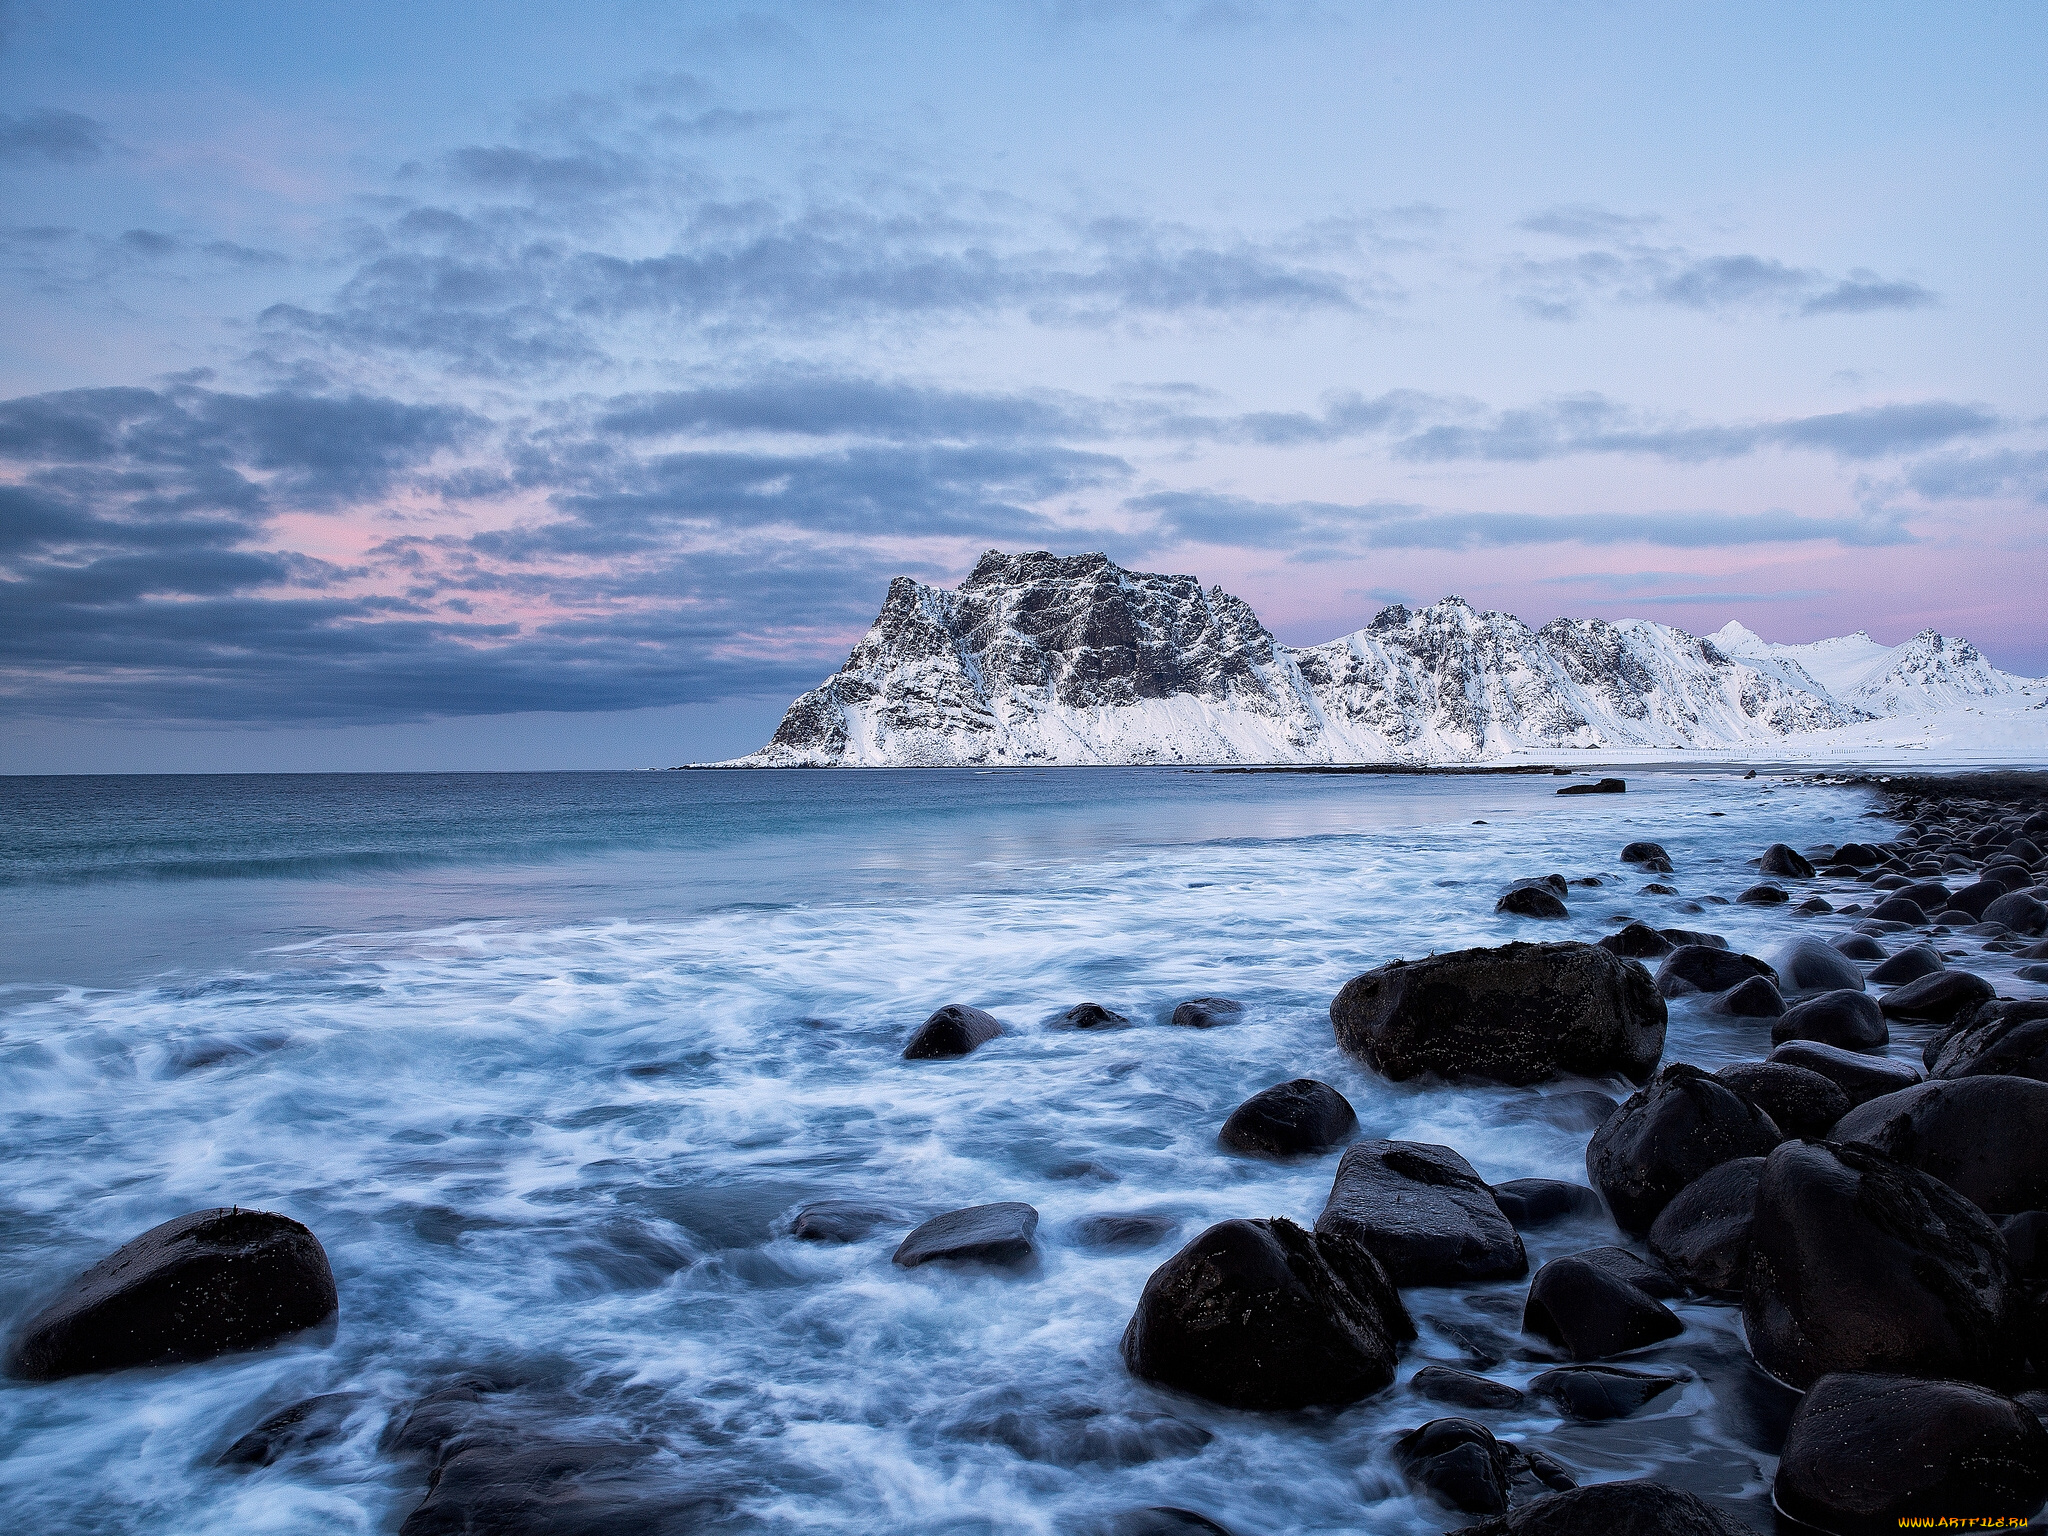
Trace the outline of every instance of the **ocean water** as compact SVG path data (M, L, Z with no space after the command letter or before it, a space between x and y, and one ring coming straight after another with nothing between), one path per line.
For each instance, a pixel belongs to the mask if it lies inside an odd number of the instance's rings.
M1213 1139L1228 1111L1256 1090L1305 1074L1338 1086L1369 1133L1453 1145L1487 1178L1583 1177L1584 1132L1545 1122L1541 1091L1387 1084L1334 1048L1327 1002L1349 976L1394 957L1523 937L1599 936L1622 914L1710 929L1768 955L1796 923L1783 912L1645 896L1614 856L1638 836L1670 848L1683 898L1735 895L1762 847L1889 835L1861 792L1689 769L1632 774L1628 795L1557 798L1551 777L1266 776L1123 770L7 780L0 846L0 1326L12 1327L74 1273L154 1223L206 1205L262 1206L306 1221L328 1249L342 1300L336 1325L269 1350L194 1365L0 1387L0 1489L18 1528L41 1532L393 1532L424 1493L424 1468L382 1447L413 1399L467 1373L490 1379L495 1410L545 1436L653 1443L685 1530L1055 1533L1151 1503L1196 1508L1237 1532L1438 1532L1459 1519L1405 1487L1386 1450L1394 1433L1448 1412L1397 1387L1342 1412L1260 1415L1222 1410L1131 1379L1116 1345L1147 1275L1207 1223L1233 1216L1315 1218L1338 1160L1277 1164L1225 1155ZM1537 1409L1494 1420L1594 1480L1656 1472L1767 1523L1768 1447L1791 1403L1743 1364L1734 1308L1684 1304L1687 1332L1645 1361L1695 1378L1630 1421L1572 1427ZM1021 1274L892 1266L890 1252L915 1219L999 1199L1037 1207L1041 1258ZM1521 1381L1545 1364L1515 1357L1523 1283L1405 1293L1423 1334L1400 1368L1505 1357L1493 1374ZM311 1394L361 1394L327 1442L254 1472L217 1468L220 1451L270 1412ZM1009 1033L959 1062L903 1062L902 1040L930 1010L957 1000L994 1011ZM1768 1050L1768 1032L1676 1003L1666 1056L1711 1067ZM1570 922L1540 925L1492 913L1507 878L1552 872L1616 877L1573 896ZM886 1204L902 1219L843 1247L791 1238L790 1214L825 1197ZM1083 1216L1151 1212L1178 1224L1156 1247L1102 1253L1076 1236ZM1245 1001L1243 1022L1202 1032L1164 1023L1176 1001L1209 993ZM1127 1030L1059 1033L1045 1019L1090 999L1130 1016ZM1588 1222L1529 1235L1531 1263L1616 1238Z

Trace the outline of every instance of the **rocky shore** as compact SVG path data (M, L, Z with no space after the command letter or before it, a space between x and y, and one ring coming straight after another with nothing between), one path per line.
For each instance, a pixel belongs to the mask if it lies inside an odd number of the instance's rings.
M1310 1226L1258 1209L1211 1225L1162 1262L1131 1302L1118 1356L1101 1364L1161 1387L1161 1412L1117 1415L1025 1405L1010 1433L1195 1448L1212 1433L1167 1409L1189 1398L1253 1414L1327 1413L1381 1394L1405 1394L1415 1417L1385 1448L1403 1478L1441 1507L1444 1529L1476 1533L1732 1533L1754 1528L1681 1478L1587 1477L1516 1424L1536 1408L1589 1433L1613 1433L1693 1380L1751 1404L1758 1454L1775 1462L1772 1500L1785 1519L1828 1532L1894 1531L1902 1518L2033 1517L2048 1494L2048 998L2000 996L2004 980L2048 981L2048 775L2004 774L1873 783L1899 838L1753 850L1755 874L1723 895L1680 896L1691 874L1656 841L1632 841L1588 872L1506 878L1495 895L1506 943L1390 962L1349 980L1328 1006L1336 1043L1371 1073L1428 1094L1510 1084L1540 1113L1585 1135L1585 1182L1526 1178L1489 1186L1457 1147L1379 1137L1334 1085L1299 1076L1249 1097L1215 1127L1220 1145L1239 1157L1333 1162L1328 1202ZM311 1336L347 1307L315 1234L286 1215L232 1208L194 1212L143 1233L70 1282L55 1274L37 1310L10 1326L9 1370L39 1383L140 1366L171 1367ZM593 1436L484 1374L453 1378L388 1418L381 1444L419 1486L403 1532L618 1533L709 1529L733 1513L657 1442ZM808 1243L893 1243L893 1272L955 1264L1028 1278L1045 1245L1033 1205L1004 1199L935 1215L844 1200L811 1202L789 1216L789 1234ZM343 1390L251 1417L218 1462L226 1476L298 1455L380 1410L369 1393ZM946 1002L902 1038L904 1074L980 1070L974 1054L1010 1026L968 1000ZM1597 942L1545 942L1577 890L1639 880L1646 914L1691 906L1687 928L1629 919ZM1672 1010L1705 1010L1755 1034L1755 1058L1708 1071L1668 1053ZM1783 939L1747 955L1711 930L1716 901L1768 910ZM1122 1535L1226 1530L1205 1512L1158 1505L1114 1517ZM1140 1214L1095 1217L1082 1242L1143 1249L1174 1230ZM1244 1012L1231 998L1191 997L1171 1012L1174 1029L1229 1029ZM1084 1000L1044 1023L1050 1030L1131 1029L1127 1015ZM1531 1259L1543 1232L1598 1230L1599 1242ZM1526 1286L1512 1319L1466 1303L1505 1284ZM1462 1353L1447 1355L1423 1313L1459 1318ZM1731 1325L1710 1335L1681 1314L1718 1307Z

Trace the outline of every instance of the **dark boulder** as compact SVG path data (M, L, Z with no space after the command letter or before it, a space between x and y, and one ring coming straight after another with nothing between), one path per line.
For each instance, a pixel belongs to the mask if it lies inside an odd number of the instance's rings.
M1527 1260L1520 1237L1499 1206L1492 1191L1461 1156L1446 1146L1374 1139L1356 1143L1344 1153L1326 1206L1315 1224L1318 1236L1340 1235L1364 1244L1378 1257L1397 1286L1448 1284L1480 1279L1517 1277L1527 1272Z
M1674 946L1700 946L1725 950L1729 947L1726 939L1721 935L1704 932L1674 928L1665 928L1657 931Z
M1902 950L1875 967L1869 974L1869 980L1885 987L1897 987L1943 971L1946 967L1943 958L1931 945L1919 944Z
M1334 1087L1316 1080L1301 1078L1264 1090L1237 1107L1226 1120L1218 1136L1219 1144L1231 1151L1263 1157L1291 1157L1321 1154L1345 1142L1356 1132L1359 1123L1352 1105Z
M1970 1076L2012 1076L2048 1082L2048 1000L2034 999L2021 1001L1997 1001L1981 1004L1951 1031L1931 1042L1928 1060L1931 1075L1937 1078L1958 1078Z
M2015 933L2030 936L2040 935L2048 926L2048 905L2023 891L2013 891L1991 902L1980 915L1983 921L2001 923Z
M1431 1364L1420 1369L1410 1378L1409 1385L1417 1394L1431 1400L1471 1409L1511 1409L1521 1405L1525 1397L1521 1390L1478 1374Z
M816 1242L845 1243L863 1240L879 1226L903 1224L911 1218L895 1208L879 1204L848 1200L826 1200L811 1203L798 1210L791 1221L791 1234L798 1239Z
M1554 1404L1563 1416L1582 1421L1600 1421L1630 1416L1655 1398L1683 1385L1683 1378L1651 1375L1608 1366L1580 1365L1545 1371L1531 1380L1528 1394Z
M1891 1039L1879 1002L1860 989L1825 992L1790 1007L1772 1026L1772 1040L1775 1045L1795 1040L1810 1040L1850 1050L1867 1051L1879 1049Z
M1244 1004L1233 999L1218 997L1199 997L1184 1001L1176 1006L1171 1017L1172 1024L1184 1027L1207 1028L1238 1022L1244 1011Z
M1196 1512L1174 1506L1154 1506L1126 1511L1113 1518L1106 1529L1106 1536L1233 1536L1229 1529Z
M1786 844L1774 842L1757 861L1760 872L1772 876L1805 879L1814 877L1814 867L1806 858Z
M1692 1493L1648 1481L1608 1482L1546 1495L1503 1515L1462 1527L1456 1536L1756 1536L1751 1527L1715 1509Z
M1574 1216L1599 1216L1605 1207L1595 1190L1565 1181L1526 1177L1491 1187L1500 1210L1519 1232L1534 1229Z
M1768 1059L1772 1063L1786 1063L1816 1072L1842 1088L1852 1106L1923 1080L1924 1074L1909 1062L1845 1049L1815 1041L1792 1041L1774 1048Z
M1624 846L1619 856L1622 863L1644 863L1652 861L1662 861L1669 862L1669 855L1660 844L1649 841L1634 841Z
M345 1433L348 1423L370 1399L368 1393L351 1391L325 1394L303 1400L272 1414L234 1442L215 1462L220 1467L266 1467L289 1455L332 1441Z
M1667 954L1676 946L1656 930L1643 923L1632 921L1615 933L1605 936L1598 941L1599 946L1625 958L1638 959L1656 958Z
M1069 1229L1078 1245L1096 1251L1110 1252L1138 1250L1153 1247L1176 1233L1184 1223L1180 1217L1150 1212L1109 1212L1077 1218Z
M913 1060L961 1058L1004 1032L1001 1024L991 1015L980 1009L961 1004L949 1004L932 1013L913 1034L904 1048L903 1058Z
M1945 970L1899 987L1885 994L1880 1001L1881 1010L1887 1018L1911 1022L1945 1025L1995 997L1995 990L1989 982L1969 971Z
M1800 1390L1827 1374L1843 1370L1894 1370L1918 1375L1997 1380L2015 1364L2004 1332L2012 1287L2004 1242L1985 1213L1941 1181L1862 1146L1797 1141L1777 1148L1766 1163L1750 1228L1750 1259L1743 1307L1746 1338L1762 1369Z
M1848 1095L1832 1080L1812 1070L1783 1062L1744 1062L1721 1068L1714 1076L1764 1111L1787 1138L1823 1136L1851 1107Z
M1836 851L1834 857L1837 862L1863 868L1869 868L1882 863L1884 855L1880 850L1870 845L1852 842L1841 846Z
M1910 901L1927 913L1933 913L1946 909L1950 904L1950 893L1947 887L1938 881L1916 881L1895 890L1894 897Z
M466 1536L487 1531L492 1536L660 1536L681 1526L694 1513L668 1477L659 1474L660 1452L655 1445L612 1441L524 1440L508 1443L481 1439L456 1444L434 1470L427 1496L400 1526L400 1536ZM707 1515L715 1511L717 1500L691 1500Z
M1340 1236L1323 1237L1277 1219L1223 1221L1202 1233L1150 1276L1122 1340L1121 1354L1132 1374L1233 1408L1288 1409L1320 1404L1343 1405L1379 1391L1393 1381L1397 1346L1415 1335L1397 1292L1369 1249Z
M1766 963L1751 956L1709 946L1688 944L1675 949L1661 964L1656 974L1656 988L1661 995L1668 998L1703 992L1716 993L1725 991L1756 975L1776 983L1776 974Z
M1926 925L1928 914L1914 902L1896 896L1892 896L1874 906L1867 915L1870 919L1885 922L1894 922L1916 927Z
M1937 1177L1987 1213L2010 1213L2048 1206L2048 1084L2013 1076L1969 1076L1925 1082L1869 1101L1847 1113L1833 1130L1832 1140L1868 1145L1897 1161Z
M1854 963L1834 946L1820 939L1809 936L1796 939L1772 958L1771 964L1778 976L1781 987L1787 991L1807 991L1864 990L1863 975Z
M1785 1002L1777 987L1766 977L1753 975L1717 997L1712 1005L1712 1011L1740 1018L1777 1018L1785 1012Z
M1625 792L1626 785L1624 780L1616 778L1602 778L1592 784L1576 784L1559 788L1556 793L1561 796L1575 796L1593 794L1616 794Z
M1719 1296L1741 1296L1748 1269L1749 1227L1765 1162L1763 1157L1743 1157L1724 1162L1691 1183L1668 1203L1651 1227L1648 1240L1652 1252L1665 1268L1692 1290Z
M2039 865L2043 858L2043 850L2030 838L2023 835L2006 845L2003 851L2006 857L2020 861L2030 865Z
M1588 1263L1655 1298L1672 1299L1685 1295L1685 1286L1657 1262L1644 1258L1621 1246L1609 1245L1581 1251L1571 1256Z
M2005 1217L1999 1224L2015 1275L2024 1280L2048 1280L2048 1210L2032 1210Z
M1647 1232L1664 1205L1683 1188L1713 1167L1732 1158L1765 1155L1782 1140L1781 1134L1768 1115L1720 1081L1689 1064L1673 1064L1623 1104L1593 1135L1585 1154L1591 1182L1603 1194L1622 1229L1640 1235Z
M1432 1421L1399 1437L1393 1448L1394 1457L1410 1480L1454 1508L1466 1513L1495 1514L1507 1509L1510 1455L1487 1428L1467 1418L1447 1418Z
M1822 1530L1850 1536L1901 1530L1914 1517L1957 1527L2033 1514L2048 1497L2048 1432L2028 1408L1980 1385L1845 1371L1815 1381L1790 1420L1773 1489L1774 1502L1786 1515Z
M1738 904L1755 905L1782 905L1790 900L1789 894L1781 888L1765 884L1760 884L1744 890L1735 899Z
M1511 889L1497 901L1495 912L1548 920L1564 919L1570 915L1565 902L1547 888L1539 885L1529 885Z
M1047 1021L1047 1027L1067 1029L1098 1029L1119 1028L1128 1025L1129 1018L1094 1002L1084 1002L1068 1008Z
M309 1229L290 1218L261 1211L221 1208L187 1214L148 1230L81 1274L17 1332L9 1353L12 1374L32 1380L52 1380L88 1372L204 1360L224 1353L257 1348L323 1322L337 1312L337 1292L325 1252Z
M934 1261L969 1262L1008 1267L1026 1264L1036 1255L1034 1236L1039 1218L1035 1208L1023 1202L1000 1202L951 1211L927 1220L909 1233L892 1256L894 1264L910 1268Z
M1546 1262L1533 1280L1524 1310L1523 1330L1560 1346L1576 1360L1596 1359L1638 1349L1678 1334L1684 1325L1648 1291L1619 1276L1616 1268L1584 1255L1574 1255Z
M1831 941L1833 946L1846 957L1852 960L1863 962L1882 961L1888 958L1888 951L1871 936L1858 933L1842 934Z
M1967 912L1976 920L1982 920L1985 909L1993 902L2006 894L2007 889L2002 882L1984 880L1980 880L1951 894L1948 904L1953 908Z
M1667 1009L1642 968L1592 944L1566 942L1456 951L1415 962L1397 961L1349 980L1331 1004L1330 1014L1339 1045L1389 1078L1399 1081L1432 1071L1451 1079L1471 1076L1524 1086L1562 1074L1601 1076L1618 1071L1639 1082L1651 1073L1663 1049Z

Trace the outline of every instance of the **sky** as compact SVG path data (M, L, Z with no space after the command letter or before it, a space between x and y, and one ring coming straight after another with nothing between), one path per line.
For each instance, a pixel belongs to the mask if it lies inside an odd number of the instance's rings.
M642 767L731 756L764 742L790 698L835 670L899 573L953 586L984 549L1102 550L1133 569L1192 574L1247 599L1284 643L1317 643L1449 593L1523 617L1648 618L1707 634L1734 618L1771 640L1959 633L2011 671L2048 673L2041 583L2048 488L2048 8L2037 4L1303 3L1201 0L748 4L0 0L0 619L1 772Z

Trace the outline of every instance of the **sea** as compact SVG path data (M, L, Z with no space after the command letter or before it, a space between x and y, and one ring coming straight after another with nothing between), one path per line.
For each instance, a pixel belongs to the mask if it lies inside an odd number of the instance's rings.
M1217 1128L1253 1092L1304 1075L1338 1087L1369 1134L1453 1146L1486 1178L1584 1178L1585 1130L1544 1115L1546 1096L1620 1081L1529 1089L1386 1082L1336 1049L1326 1009L1345 979L1395 958L1522 938L1599 937L1627 917L1711 930L1766 956L1790 936L1784 911L1731 904L1762 848L1891 836L1867 791L1708 764L1629 771L1626 795L1560 796L1550 774L1336 774L1084 769L7 778L0 793L0 1328L13 1329L78 1272L159 1221L230 1203L289 1214L316 1232L336 1272L339 1319L276 1347L196 1364L0 1386L0 1490L13 1530L58 1533L395 1532L425 1492L427 1469L390 1445L415 1400L464 1379L534 1435L659 1445L683 1529L777 1532L1084 1533L1144 1506L1191 1508L1234 1532L1436 1533L1464 1520L1408 1486L1388 1449L1397 1433L1450 1412L1399 1385L1343 1411L1261 1414L1223 1409L1131 1378L1117 1344L1150 1272L1215 1220L1319 1213L1338 1159L1276 1164L1220 1151ZM1572 1425L1536 1404L1488 1420L1591 1480L1655 1474L1768 1526L1768 1483L1790 1396L1744 1364L1737 1308L1678 1302L1687 1330L1648 1362L1688 1381L1627 1421ZM1436 1360L1520 1382L1547 1366L1517 1333L1527 1281L1404 1293L1421 1331L1399 1374ZM924 1216L1000 1200L1037 1208L1039 1257L1018 1272L892 1265L895 1243ZM279 1408L320 1393L354 1393L327 1439L261 1468L218 1465L235 1440ZM1713 1067L1768 1051L1761 1027L1675 1002L1665 1058ZM1007 1031L965 1060L903 1061L903 1041L934 1008L959 1001L994 1012ZM866 1240L832 1245L791 1236L792 1214L818 1199L862 1200L896 1213ZM1509 879L1596 876L1559 923L1495 915ZM1083 1239L1083 1218L1118 1212L1167 1218L1157 1244L1105 1251ZM1679 896L1645 895L1618 850L1641 837L1670 850ZM1528 1234L1531 1264L1618 1238L1585 1220ZM1168 1022L1178 1001L1220 994L1245 1003L1241 1022L1201 1031ZM1128 1016L1121 1030L1052 1030L1049 1018L1087 1000Z

